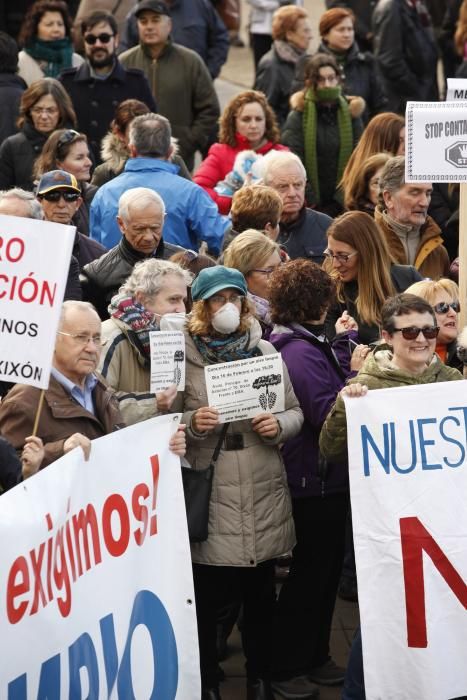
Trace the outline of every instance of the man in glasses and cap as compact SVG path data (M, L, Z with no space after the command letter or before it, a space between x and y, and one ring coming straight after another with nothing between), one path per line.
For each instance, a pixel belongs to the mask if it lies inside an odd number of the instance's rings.
M81 29L84 41L85 61L79 68L64 69L59 78L70 96L76 113L79 131L86 133L96 163L101 163L100 148L101 139L106 135L118 104L126 99L133 98L144 102L151 110L156 111L156 105L147 81L141 70L131 68L125 69L117 58L116 52L119 41L116 21L112 13L105 10L96 10L81 22Z
M82 203L81 191L75 176L63 170L54 170L43 174L37 188L36 196L42 207L44 220L65 225L74 225L72 220ZM106 253L107 249L101 244L77 231L72 253L78 261L80 270L87 264Z

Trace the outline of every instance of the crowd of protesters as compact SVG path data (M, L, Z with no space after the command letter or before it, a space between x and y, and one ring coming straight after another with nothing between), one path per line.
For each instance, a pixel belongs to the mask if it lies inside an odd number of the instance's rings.
M351 528L344 395L361 396L369 388L462 379L463 351L458 339L460 304L458 281L459 193L457 186L405 182L405 105L408 100L438 100L445 92L445 78L467 74L467 0L430 2L426 0L328 1L319 22L320 47L310 56L311 23L301 0L247 0L255 82L221 109L214 84L231 46L240 46L240 4L232 0L144 0L119 3L117 13L106 3L41 0L5 4L0 26L0 214L74 225L76 230L50 380L35 436L32 428L40 391L32 387L0 383L0 489L6 491L77 446L89 455L92 440L120 428L172 410L183 412L182 427L171 440L170 449L202 469L221 438L221 452L215 474L208 540L192 545L203 700L220 700L226 637L240 614L247 675L246 699L319 698L319 685L344 685L343 700L365 699L359 633L355 639L348 672L334 662L330 646L331 622L338 593L350 601L358 598ZM207 404L204 366L280 352L283 360L285 410L232 422L223 434L217 410ZM186 389L150 393L150 332L182 329L186 344ZM276 593L276 560L290 556L290 571Z

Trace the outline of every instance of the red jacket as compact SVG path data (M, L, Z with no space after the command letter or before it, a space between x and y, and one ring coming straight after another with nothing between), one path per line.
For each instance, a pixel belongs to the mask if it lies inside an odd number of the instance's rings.
M210 148L207 156L202 162L193 178L194 182L202 187L207 193L216 203L221 214L228 214L231 206L231 197L219 195L214 189L218 182L222 181L233 168L235 159L239 152L252 149L247 139L237 134L237 143L235 147L229 145L220 143L213 144ZM271 150L282 150L289 151L288 147L278 144L274 144L269 141L255 151L259 154L264 155Z

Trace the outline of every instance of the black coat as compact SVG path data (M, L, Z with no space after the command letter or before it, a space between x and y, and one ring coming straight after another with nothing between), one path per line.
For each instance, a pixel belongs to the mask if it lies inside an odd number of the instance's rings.
M277 242L284 247L290 258L294 259L302 257L310 259L317 264L321 264L324 258L323 252L327 247L327 239L326 232L332 222L331 218L325 214L304 207L295 221L288 223L280 222L280 230Z
M439 35L439 43L442 55L445 77L453 77L463 58L457 54L454 43L454 36L462 0L447 0L446 4L446 8Z
M258 64L254 89L261 91L265 94L269 103L276 115L279 125L282 126L286 119L289 111L289 103L290 87L293 81L296 64L282 59L278 54L273 45L272 48L263 56Z
M21 463L13 446L4 438L0 436L0 492L4 492L17 485L22 480L22 470Z
M131 98L137 99L145 103L151 111L156 112L156 105L147 80L143 72L137 69L126 69L117 60L114 67L108 78L104 80L97 80L91 76L89 63L85 62L78 68L67 69L62 72L59 78L71 98L78 122L78 130L86 134L96 163L101 163L100 152L101 139L106 135L118 104L124 100Z
M438 100L437 75L437 65L438 55L432 27L423 26L416 10L404 0L379 0L373 14L374 50L376 59L384 81L385 91L389 102L388 109L403 115L407 100Z
M17 132L16 121L19 111L19 107L21 96L27 86L24 80L19 75L8 73L0 73L0 98L2 106L0 113L0 144L8 137Z
M31 191L33 190L33 178L32 171L34 162L41 152L44 144L47 139L47 135L38 132L28 121L19 133L9 136L2 144L0 148L0 190L5 190L15 187L19 187Z

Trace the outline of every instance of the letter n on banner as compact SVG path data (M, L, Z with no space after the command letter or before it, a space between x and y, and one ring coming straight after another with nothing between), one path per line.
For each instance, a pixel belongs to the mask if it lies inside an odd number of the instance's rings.
M465 609L467 609L467 585L443 552L440 547L417 517L400 518L400 526L406 605L408 647L424 648L428 646L426 621L423 561L423 550L428 555L439 572Z

